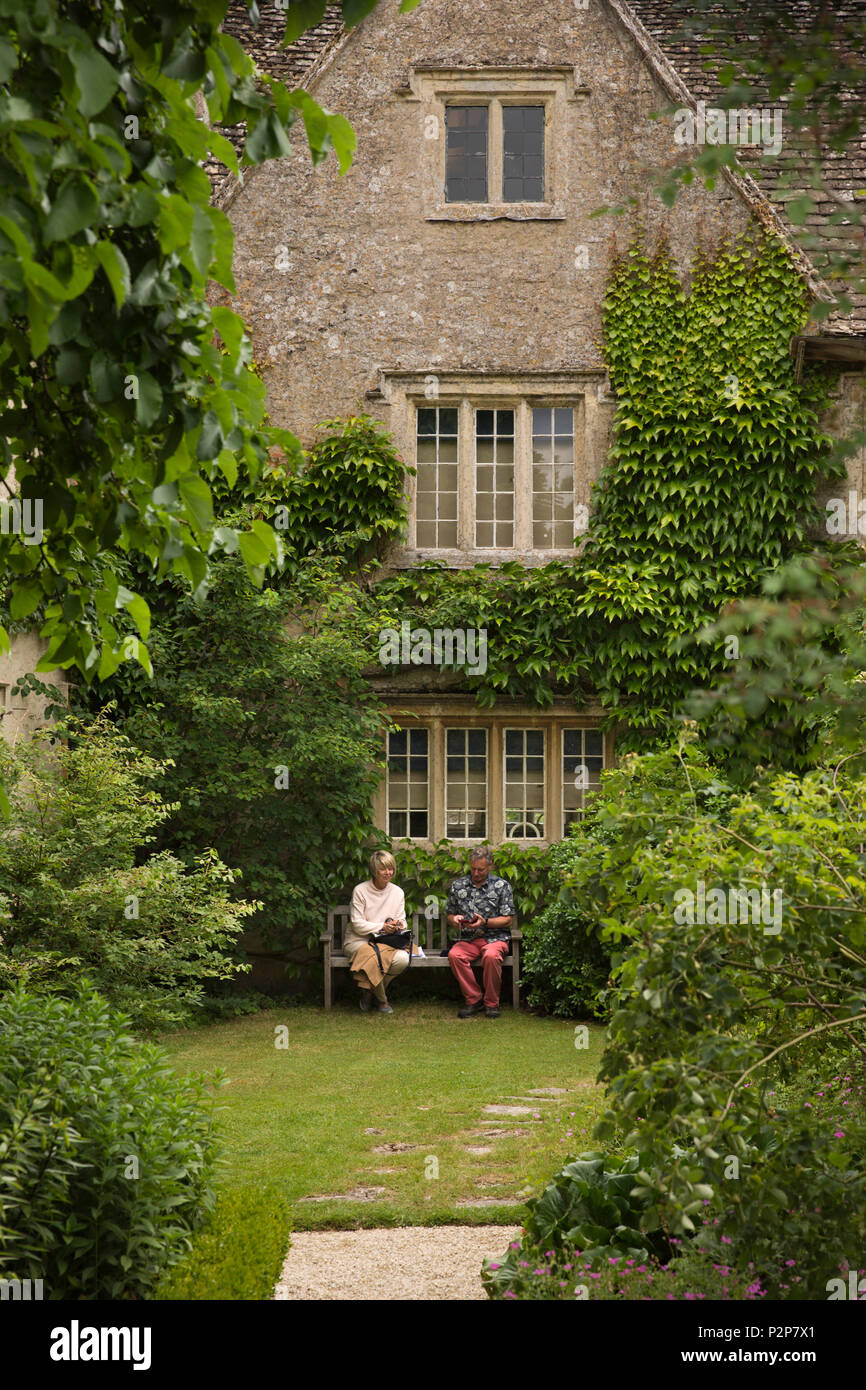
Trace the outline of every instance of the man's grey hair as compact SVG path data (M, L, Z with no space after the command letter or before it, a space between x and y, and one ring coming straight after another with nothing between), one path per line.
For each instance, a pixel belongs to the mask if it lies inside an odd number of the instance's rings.
M494 861L492 851L488 846L474 848L470 854L470 862L483 859L492 866Z

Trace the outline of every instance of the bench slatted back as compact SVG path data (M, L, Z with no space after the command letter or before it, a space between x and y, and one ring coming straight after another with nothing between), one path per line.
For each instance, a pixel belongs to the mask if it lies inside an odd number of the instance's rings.
M437 955L448 948L446 913L428 919L422 911L416 911L407 918L412 930L413 939L424 951L427 956ZM328 927L332 940L332 954L341 955L344 929L350 918L350 905L342 904L328 909ZM515 915L512 919L512 926L516 927L517 919Z
M413 939L429 956L447 948L447 921L445 915L428 920L423 913L416 911L406 918L412 930ZM342 954L343 933L350 918L351 905L341 904L329 909L328 914L328 927L332 940L332 952L337 955Z

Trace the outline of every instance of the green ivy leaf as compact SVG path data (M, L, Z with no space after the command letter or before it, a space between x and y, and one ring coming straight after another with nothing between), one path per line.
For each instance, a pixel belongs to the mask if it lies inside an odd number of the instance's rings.
M63 183L52 205L45 224L44 233L46 244L71 238L95 220L99 205L97 193L91 181L80 175L70 175Z
M88 120L104 108L118 87L119 75L107 60L92 46L73 44L68 51L73 66L80 95L78 106L81 115Z
M118 310L122 307L131 288L130 272L126 258L121 250L113 242L101 241L97 244L96 253L100 264L103 268L110 283Z

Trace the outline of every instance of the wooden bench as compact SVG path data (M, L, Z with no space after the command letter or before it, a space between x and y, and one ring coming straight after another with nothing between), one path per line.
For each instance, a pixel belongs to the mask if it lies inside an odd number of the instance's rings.
M448 947L446 917L429 919L420 911L412 914L410 919L414 941L426 952L423 958L413 957L409 970L437 968L450 969L449 959L439 954ZM338 905L328 909L327 930L319 936L324 949L324 981L325 1009L331 1009L333 1000L333 971L349 968L349 959L342 951L342 933L350 915L350 906ZM523 935L514 925L517 919L514 915L510 929L512 951L503 959L503 965L512 969L512 1001L515 1009L519 1007L520 974L520 945Z

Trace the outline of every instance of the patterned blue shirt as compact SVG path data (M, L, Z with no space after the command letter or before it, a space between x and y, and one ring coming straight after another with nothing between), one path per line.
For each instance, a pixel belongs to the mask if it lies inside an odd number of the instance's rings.
M514 916L513 892L509 882L491 872L483 884L476 886L469 874L458 879L451 885L445 912L454 915L462 915L470 918L478 914L486 920L492 917ZM487 939L493 941L510 941L510 928L501 926L485 931Z

